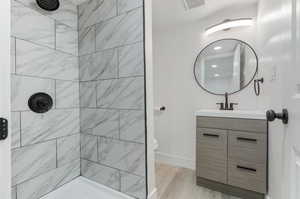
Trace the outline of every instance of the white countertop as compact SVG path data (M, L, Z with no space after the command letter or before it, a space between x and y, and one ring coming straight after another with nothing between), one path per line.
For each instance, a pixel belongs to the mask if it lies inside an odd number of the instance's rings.
M254 110L233 110L235 111L223 110L206 109L203 109L196 111L195 115L197 116L216 117L222 117L233 118L252 119L259 119L263 120L266 119L266 114L264 111Z

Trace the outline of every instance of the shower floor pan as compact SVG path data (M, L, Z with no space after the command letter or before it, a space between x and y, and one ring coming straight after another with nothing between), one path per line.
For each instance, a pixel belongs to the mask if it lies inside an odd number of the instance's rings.
M87 179L83 177L79 177L68 183L56 190L52 192L41 198L42 199L133 199L133 198L121 193L107 187L94 182Z

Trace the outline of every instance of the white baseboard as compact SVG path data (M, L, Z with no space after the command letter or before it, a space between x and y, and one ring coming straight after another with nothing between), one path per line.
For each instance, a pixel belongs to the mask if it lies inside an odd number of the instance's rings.
M168 154L160 152L156 152L155 155L155 159L156 161L164 163L178 167L186 168L190 169L195 170L195 161L190 159L188 159L178 156Z
M151 193L149 193L147 198L150 199L157 199L157 190L158 189L154 188Z

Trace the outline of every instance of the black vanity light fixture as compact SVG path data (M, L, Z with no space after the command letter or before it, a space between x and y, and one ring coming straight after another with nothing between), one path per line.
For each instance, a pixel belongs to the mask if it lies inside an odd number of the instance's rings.
M209 27L205 29L205 34L208 35L221 31L231 30L229 29L239 27L253 26L254 22L255 21L251 18L240 18L238 19L227 19L222 22Z

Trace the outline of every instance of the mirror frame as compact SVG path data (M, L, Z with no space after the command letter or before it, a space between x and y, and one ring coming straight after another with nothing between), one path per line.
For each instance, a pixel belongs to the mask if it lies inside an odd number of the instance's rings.
M255 78L255 77L258 73L259 61L258 56L256 52L252 46L248 43L239 39L231 38L223 38L225 39L220 39L210 43L203 48L197 56L194 63L194 68L193 73L194 71L194 77L199 87L203 89L205 91L213 95L220 96L222 96L226 93L222 94L218 94L208 90L201 85L197 78L196 73L196 64L198 59L203 52L210 46L218 42L226 40L233 40L238 41L247 45L251 50L254 54L257 61L256 65L256 69L254 74L252 78L244 87L239 90L234 92L228 93L228 95L232 95L241 91L246 88L252 83Z

